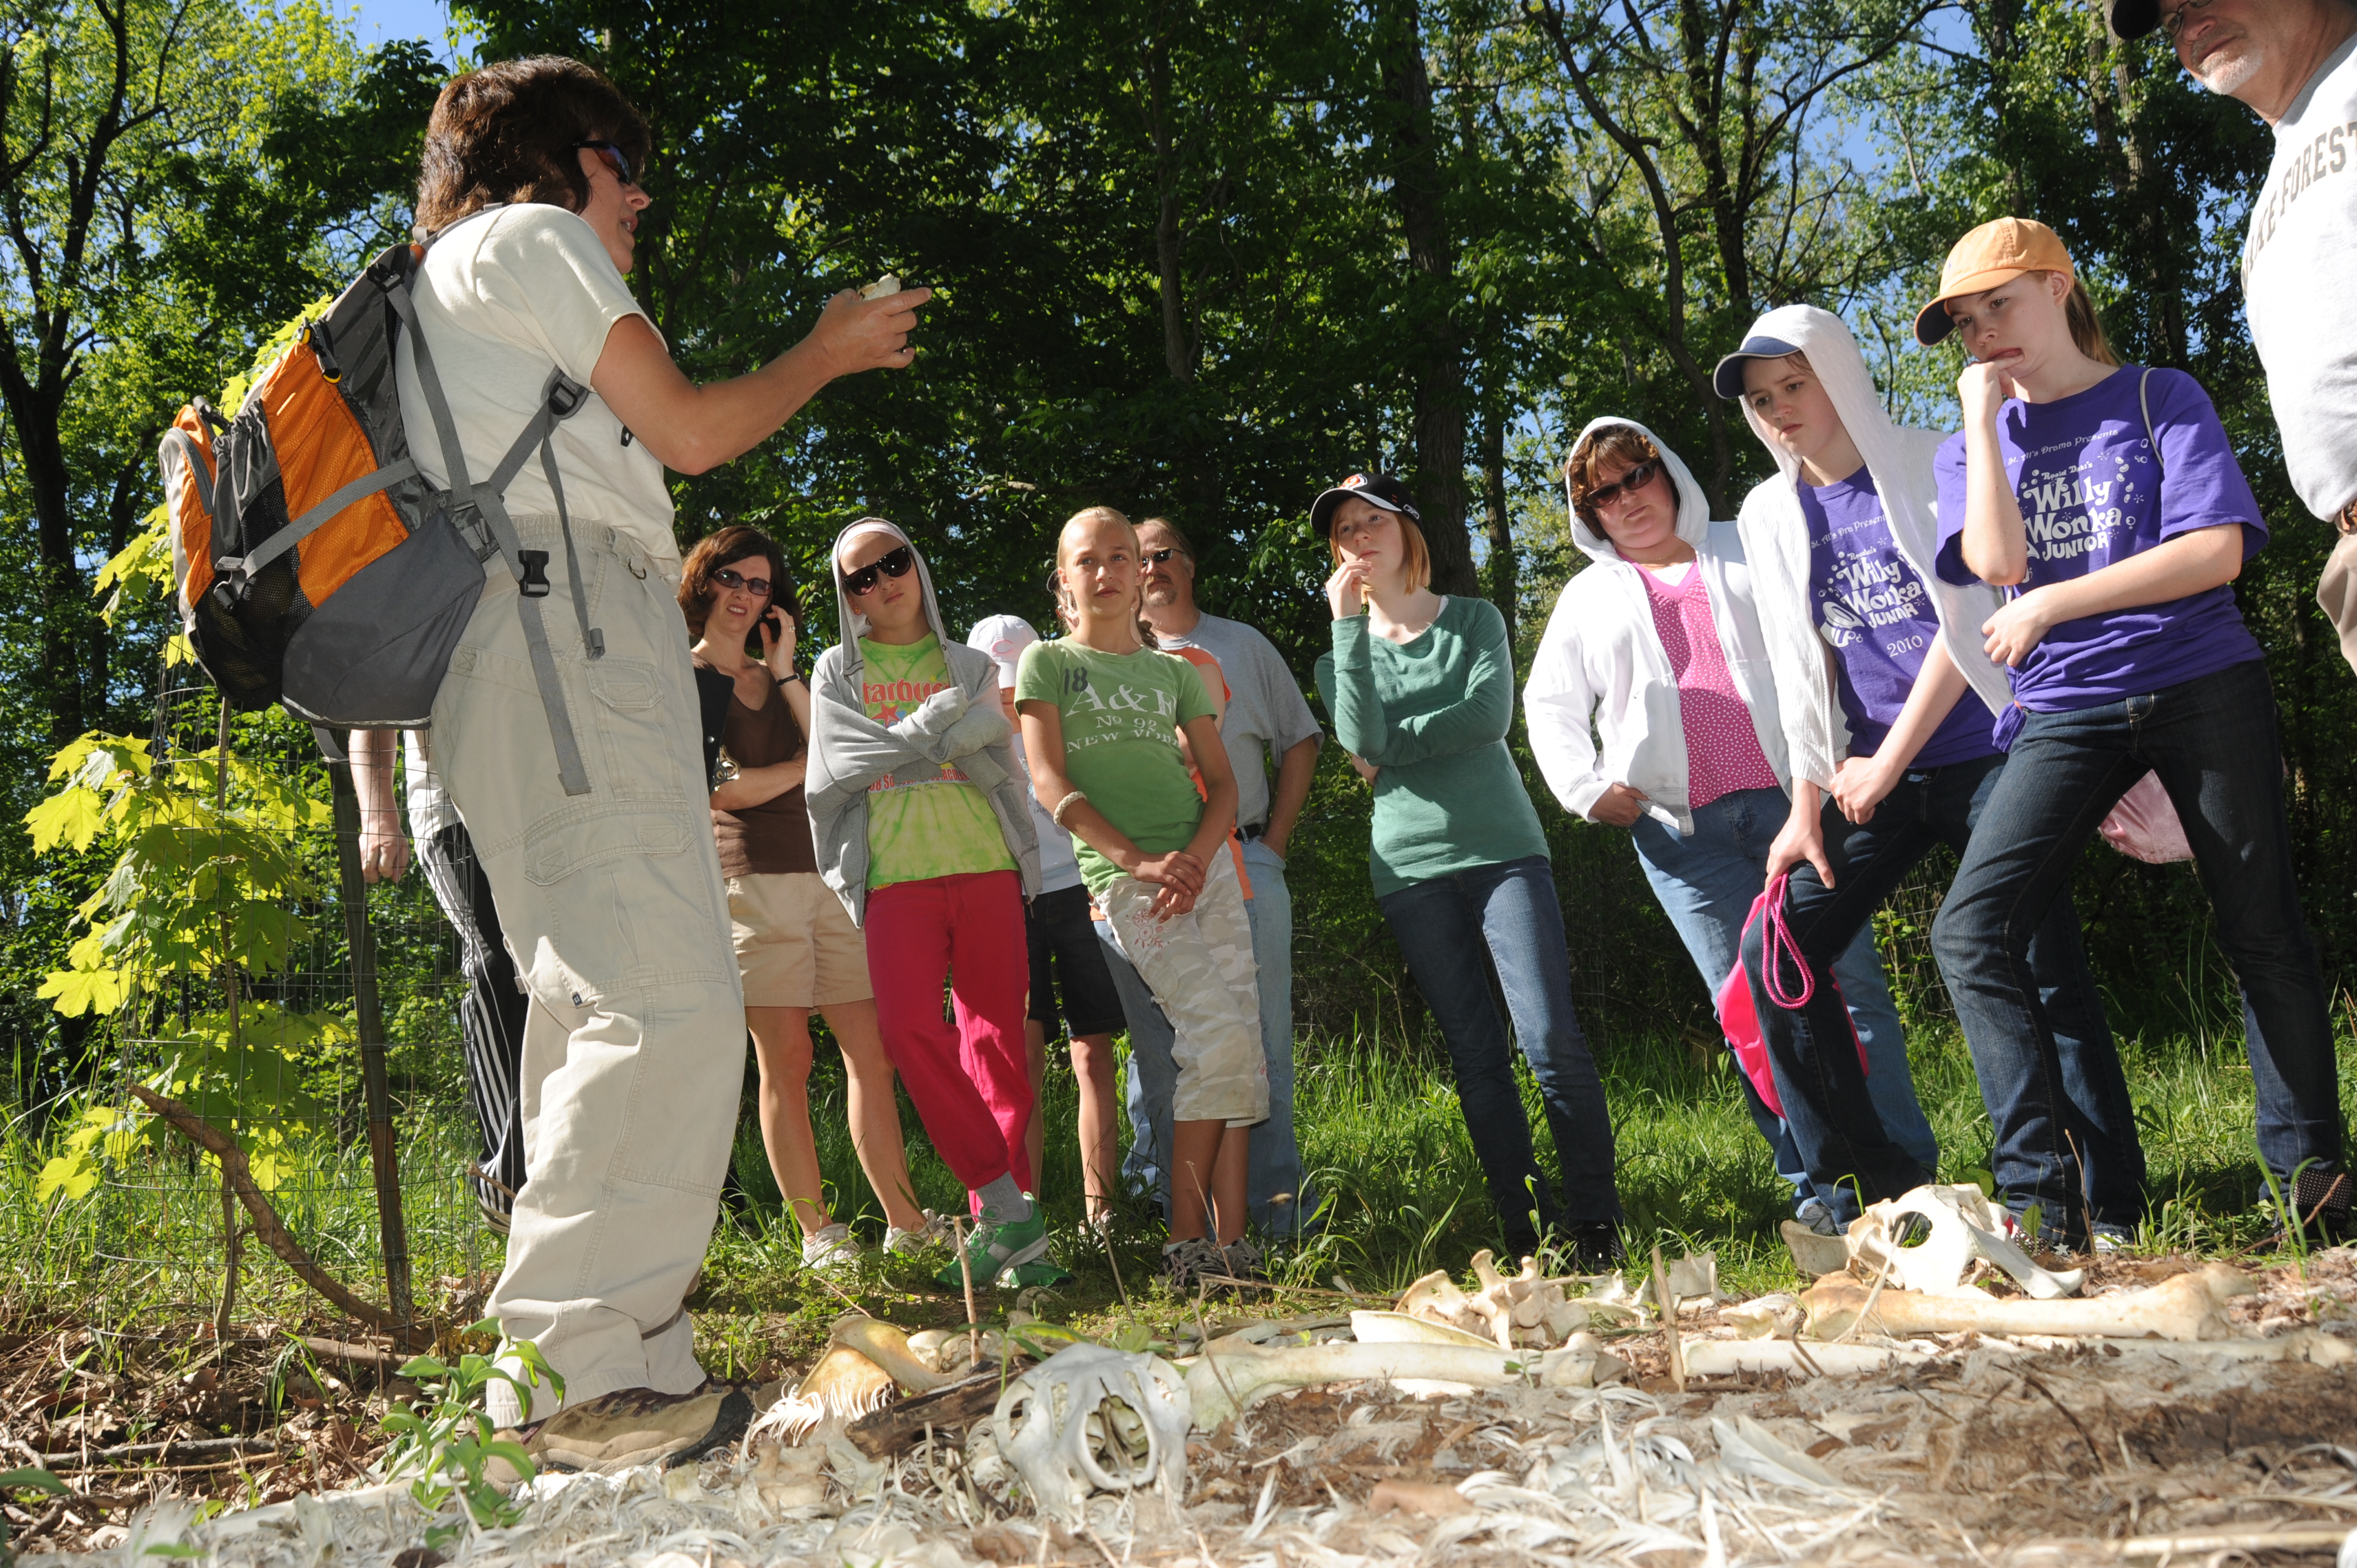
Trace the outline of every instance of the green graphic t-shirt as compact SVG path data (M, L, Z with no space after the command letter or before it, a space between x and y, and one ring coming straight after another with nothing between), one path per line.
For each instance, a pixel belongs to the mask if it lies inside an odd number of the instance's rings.
M953 765L919 765L872 783L868 791L869 889L948 875L1015 869L1016 865L984 791ZM951 684L951 675L938 639L930 633L915 644L888 645L861 639L863 703L868 718L888 726L913 713L931 695Z
M1025 651L1018 668L1016 700L1051 702L1061 715L1067 777L1106 820L1146 853L1157 854L1187 846L1200 823L1203 808L1178 746L1178 727L1195 718L1217 716L1201 678L1192 664L1176 655L1147 650L1122 655L1106 654L1064 639L1035 644ZM1075 835L1074 845L1084 882L1098 894L1122 872Z

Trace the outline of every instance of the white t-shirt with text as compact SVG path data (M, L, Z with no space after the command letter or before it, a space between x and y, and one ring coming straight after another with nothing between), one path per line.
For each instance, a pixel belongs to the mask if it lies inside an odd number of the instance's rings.
M2330 55L2275 127L2276 153L2266 182L2255 199L2244 252L2243 278L2253 339L2263 364L2293 487L2312 513L2328 519L2357 496L2357 291L2350 283L2357 260L2357 36Z

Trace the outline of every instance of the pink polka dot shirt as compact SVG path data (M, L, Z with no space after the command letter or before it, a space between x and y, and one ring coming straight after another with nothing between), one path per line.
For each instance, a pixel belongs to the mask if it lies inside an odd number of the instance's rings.
M1689 563L1680 582L1670 585L1650 570L1636 568L1644 583L1656 629L1672 666L1679 693L1681 718L1689 757L1689 808L1698 808L1736 790L1779 787L1778 779L1760 746L1749 712L1736 688L1714 625L1706 583L1698 563Z

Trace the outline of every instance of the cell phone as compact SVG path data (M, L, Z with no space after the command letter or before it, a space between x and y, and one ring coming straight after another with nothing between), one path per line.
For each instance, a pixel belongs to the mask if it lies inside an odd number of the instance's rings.
M760 629L766 625L779 639L782 639L785 635L785 618L782 610L772 605L758 618L747 642L748 652L749 657L759 658L764 654Z

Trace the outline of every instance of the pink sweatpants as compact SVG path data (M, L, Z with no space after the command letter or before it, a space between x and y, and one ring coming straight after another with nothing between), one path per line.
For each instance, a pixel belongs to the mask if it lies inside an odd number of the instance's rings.
M1011 1171L1025 1192L1036 1191L1025 1142L1033 1105L1025 1037L1028 965L1020 880L1013 870L897 883L870 892L866 906L866 952L884 1048L908 1090L932 1144L970 1192ZM950 983L956 1025L944 1018L942 1001L945 978Z

